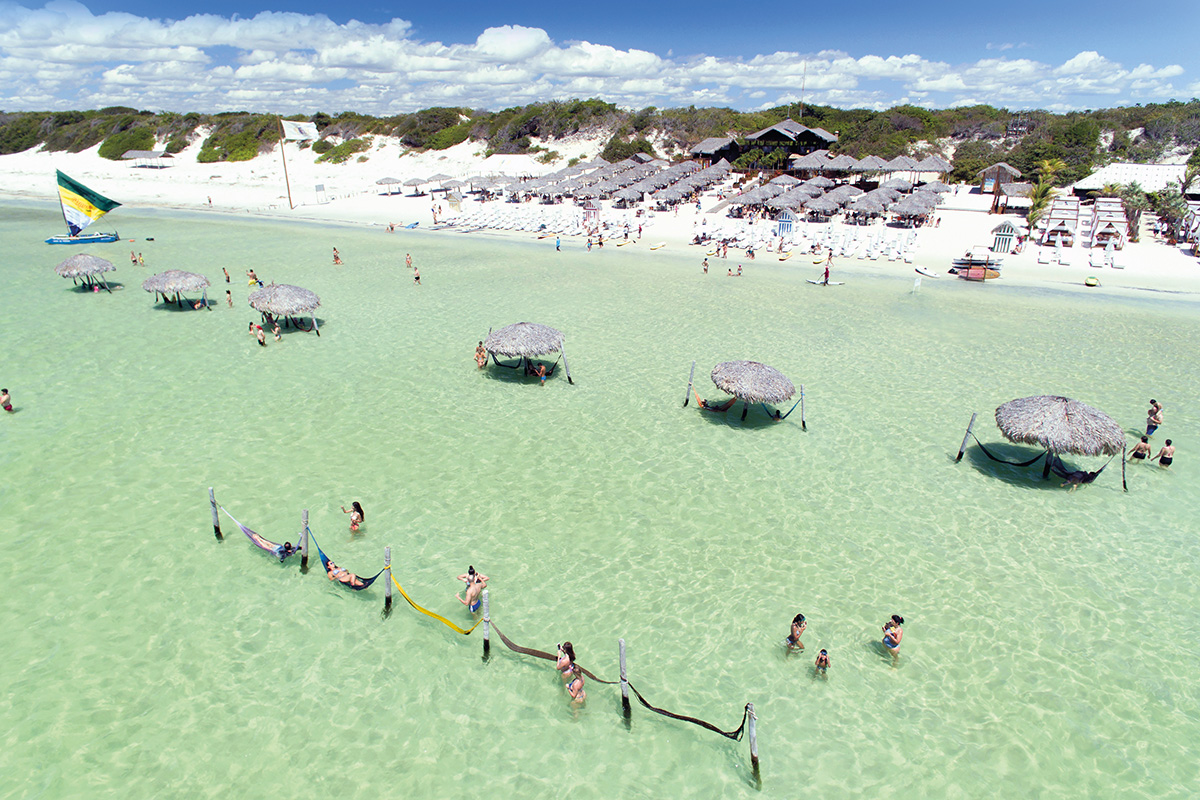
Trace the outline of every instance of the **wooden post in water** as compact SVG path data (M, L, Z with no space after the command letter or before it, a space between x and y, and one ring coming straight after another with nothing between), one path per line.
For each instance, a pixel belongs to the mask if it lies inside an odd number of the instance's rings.
M386 617L390 614L392 607L392 593L391 550L390 546L385 546L385 570L386 574L385 581L385 602L383 615Z
M750 746L752 770L756 783L761 783L758 752L756 730L756 716L753 703L749 703L747 707L748 713L748 733Z
M1122 467L1122 481L1123 491L1127 492L1126 472L1126 468L1125 447L1123 447L1121 455Z
M214 491L211 486L208 491L212 515L212 519L214 534L218 541L223 541L223 536L220 529L218 507L215 500Z
M570 385L574 385L573 379L572 379L569 368L569 364L565 355L565 348L560 350L563 358L564 367L567 377L568 381Z
M744 401L743 411L741 415L741 420L745 420L748 412L749 405L749 401Z
M482 593L483 621L483 659L486 663L490 656L490 607L488 590L485 588Z
M1042 475L1043 479L1048 479L1051 470L1052 462L1052 455L1048 449L1045 458L1045 462Z
M689 377L688 384L683 405L685 408L689 404L692 391L696 361L693 360Z
M977 412L973 413L956 458L954 463L959 463L963 457L974 424L977 416Z
M311 318L314 330L317 334L319 338L321 336L319 329L317 321L315 315L315 310Z
M309 542L308 509L303 509L302 514L301 549L301 572L306 573L308 569L309 553Z
M801 421L803 431L807 430L806 424L805 403L805 395L803 383L800 387L800 399Z
M622 707L623 715L627 725L631 718L631 707L629 697L629 690L627 674L626 655L626 646L624 638L619 638L619 662L620 684L622 699Z

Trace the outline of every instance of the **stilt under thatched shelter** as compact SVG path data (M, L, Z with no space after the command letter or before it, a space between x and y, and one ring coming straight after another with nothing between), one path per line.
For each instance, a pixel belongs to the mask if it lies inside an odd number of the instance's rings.
M204 291L203 301L204 307L208 307L208 302L205 289L211 285L208 278L200 274L179 270L168 270L145 279L141 287L147 292L154 292L157 300L160 294L164 302L168 302L172 294L178 306L182 307L182 292Z
M712 370L711 378L716 387L744 403L741 419L745 420L750 404L761 403L770 418L782 421L801 403L800 399L785 415L777 410L773 415L766 407L767 403L777 404L787 401L797 393L793 383L777 369L758 362L741 360L718 363ZM733 401L726 404L713 404L700 400L700 408L707 410L728 410ZM806 426L802 414L802 425ZM801 387L801 400L804 395Z
M1114 457L1124 453L1126 444L1124 431L1114 419L1091 406L1066 397L1041 395L1011 400L995 410L996 423L1003 436L1011 442L1034 445L1045 451L1026 462L1010 462L992 455L968 427L967 436L974 438L988 459L1014 466L1029 466L1044 457L1043 478L1048 478L1051 470L1074 486L1083 483L1092 483ZM1085 456L1110 456L1109 461L1097 471L1068 471L1058 457L1062 454ZM1125 490L1124 461L1122 456L1122 483Z
M80 253L69 257L55 267L55 272L62 277L71 278L77 286L82 279L84 287L90 288L96 286L100 286L111 293L111 290L103 276L104 272L115 271L114 264L104 259L84 253Z
M285 326L289 324L302 331L315 331L319 337L320 332L314 312L320 305L320 298L309 290L292 285L272 283L251 293L248 298L249 305L262 314L266 323L281 318L285 319ZM311 327L305 329L298 317L309 314L311 318Z
M537 323L519 322L489 333L484 342L484 348L497 366L513 369L523 369L525 375L536 374L531 358L536 356L560 353L569 384L574 385L563 346L563 334L557 330ZM498 356L518 358L516 364L507 364L500 361ZM557 365L557 361L548 369L547 376L552 375Z

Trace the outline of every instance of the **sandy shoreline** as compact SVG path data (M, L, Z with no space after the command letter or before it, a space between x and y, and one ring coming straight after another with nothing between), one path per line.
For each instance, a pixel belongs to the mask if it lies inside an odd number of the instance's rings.
M313 155L288 144L288 170L295 208L289 210L281 160L275 152L247 162L202 164L195 161L198 142L176 158L169 169L147 169L99 158L96 147L80 153L28 151L0 157L0 198L54 203L56 198L55 169L61 170L94 189L129 206L342 225L377 227L418 223L423 231L432 225L431 203L440 202L447 217L455 216L440 197L382 194L375 181L384 176L404 179L441 172L460 178L487 171L477 145L467 143L443 152L400 155L402 148L387 141L377 144L367 161L337 165L312 163ZM1038 264L1037 247L1028 247L1020 255L1005 254L1001 282L1005 285L1042 285L1094 294L1168 292L1175 299L1200 299L1200 261L1189 252L1154 239L1143 219L1142 241L1120 250L1115 261L1125 269L1090 267L1087 248L1070 248L1072 265ZM955 280L945 273L952 259L973 246L991 244L991 230L1004 219L1018 220L1016 216L987 214L991 198L960 186L939 208L940 226L919 229L913 264L834 257L834 272L915 275L914 266L924 266L942 274L941 280ZM692 206L640 218L644 227L638 248L646 256L694 254L698 265L708 248L689 245L696 229L725 224L724 212L710 212L719 202L714 190L703 199L701 212ZM712 269L768 263L818 273L821 269L804 253L780 263L776 254L759 251L754 261L733 249ZM492 201L485 209L560 216L570 205L510 204ZM839 235L844 232L895 237L908 231L879 225L863 227L832 223ZM511 239L530 239L528 231L481 230L468 235ZM543 166L528 158L510 167L546 173L565 165L565 161ZM569 155L589 157L599 144L578 139ZM96 227L120 230L119 209ZM624 220L630 212L612 211L606 202L601 219ZM478 200L465 199L460 212L465 216L481 209ZM1093 275L1101 280L1098 288L1084 287L1084 279ZM452 237L465 234L447 228L435 234ZM804 223L813 234L829 224ZM650 252L648 243L666 242L665 248ZM324 185L323 202L318 202L315 186Z

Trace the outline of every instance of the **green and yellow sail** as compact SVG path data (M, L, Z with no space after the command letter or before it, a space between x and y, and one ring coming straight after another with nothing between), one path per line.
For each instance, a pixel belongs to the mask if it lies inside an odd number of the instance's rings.
M57 176L62 212L71 236L75 236L105 214L121 204L103 196L93 191L58 170Z

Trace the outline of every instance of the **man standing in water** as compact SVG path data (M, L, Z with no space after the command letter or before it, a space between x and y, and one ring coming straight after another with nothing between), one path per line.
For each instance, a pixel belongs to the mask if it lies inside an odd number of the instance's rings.
M1150 408L1147 413L1148 414L1147 421L1146 436L1149 437L1163 424L1162 405L1152 398L1150 401Z

